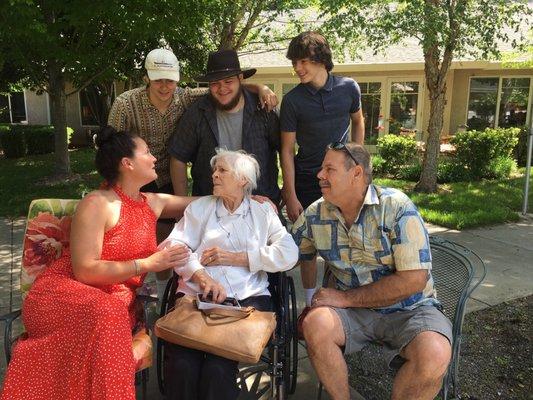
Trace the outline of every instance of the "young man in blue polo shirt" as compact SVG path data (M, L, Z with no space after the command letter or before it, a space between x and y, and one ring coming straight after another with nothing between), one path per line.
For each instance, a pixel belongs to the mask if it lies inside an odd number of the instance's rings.
M301 83L283 97L280 115L281 141L281 164L284 183L282 193L289 219L294 222L307 207L322 196L317 176L328 144L334 142L342 142L351 141L362 145L364 138L364 121L361 109L361 96L359 86L353 79L337 76L330 73L333 68L332 55L329 45L323 36L315 32L303 32L291 40L286 57L291 60L294 69ZM316 267L314 261L306 261L302 269L302 277L308 304L312 296L316 282ZM298 154L295 155L295 143L298 143Z

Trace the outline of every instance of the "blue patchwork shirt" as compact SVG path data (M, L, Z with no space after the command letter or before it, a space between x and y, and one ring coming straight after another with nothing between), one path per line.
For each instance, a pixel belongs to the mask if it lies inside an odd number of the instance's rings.
M338 290L347 290L374 282L397 271L417 270L424 269L428 271L425 289L395 304L375 310L386 313L402 310L411 310L421 305L438 305L431 270L431 254L428 234L418 210L411 200L402 191L370 184L368 188L363 205L355 222L348 229L340 209L321 198L308 207L295 223L292 229L294 240L299 247L301 260L310 260L318 253L330 267Z

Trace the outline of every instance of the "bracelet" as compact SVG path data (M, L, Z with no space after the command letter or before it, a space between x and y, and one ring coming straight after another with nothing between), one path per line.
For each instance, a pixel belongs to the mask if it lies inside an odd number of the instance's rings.
M133 276L137 276L140 275L141 271L141 268L139 264L137 259L134 259L133 262L135 271L135 275Z

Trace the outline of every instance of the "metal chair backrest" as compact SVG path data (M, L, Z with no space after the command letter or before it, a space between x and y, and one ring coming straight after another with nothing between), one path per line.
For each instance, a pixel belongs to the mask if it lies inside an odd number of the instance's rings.
M443 399L447 399L450 390L456 398L458 389L458 373L460 354L460 347L462 339L462 327L464 319L467 300L486 275L486 269L483 261L476 253L461 245L433 235L430 240L432 259L432 273L437 293L437 297L444 308L443 313L452 321L453 329L452 359L443 383L442 394Z
M446 242L441 239L432 237L430 240L432 259L432 273L439 300L444 307L444 313L449 319L453 321L456 313L464 300L473 277L473 267L467 256L467 254L463 255L455 249L457 245L450 242Z

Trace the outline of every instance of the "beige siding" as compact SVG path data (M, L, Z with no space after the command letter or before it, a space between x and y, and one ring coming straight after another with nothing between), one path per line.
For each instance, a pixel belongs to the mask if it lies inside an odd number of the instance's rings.
M447 136L456 132L459 126L465 124L466 120L470 77L481 76L494 77L527 76L533 78L533 69L503 69L497 64L479 62L480 68L463 69L465 65L458 63L451 69L447 79L447 92L443 123L443 135ZM419 115L418 113L417 129L425 135L429 121L430 106L429 101L429 94L426 87L423 64L415 62L410 69L391 69L391 65L367 66L373 70L365 70L363 65L340 65L332 71L338 75L349 76L358 81L378 81L382 83L381 111L385 119L385 129L384 133L388 131L388 124L390 101L390 83L395 80L408 79L419 80L420 86ZM284 67L273 73L271 68L263 68L259 67L257 74L248 81L258 83L273 84L277 95L281 100L282 94L283 83L299 83L298 79L292 72L291 67Z
M33 125L45 125L49 124L48 100L46 92L40 95L33 91L26 89L24 92L25 96L27 117L28 124Z

